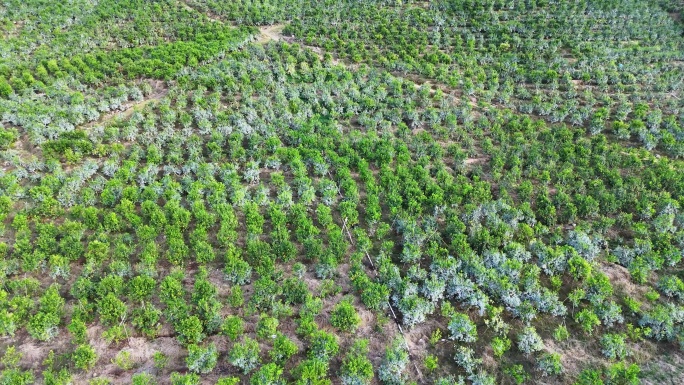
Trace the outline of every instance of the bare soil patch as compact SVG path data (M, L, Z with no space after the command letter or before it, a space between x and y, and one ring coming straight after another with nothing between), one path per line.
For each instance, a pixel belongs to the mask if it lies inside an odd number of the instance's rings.
M263 26L259 28L260 34L257 40L257 44L265 44L271 41L280 41L283 37L282 32L285 27L285 24L274 24L267 26Z
M475 164L482 164L487 162L488 158L484 157L479 157L475 158L469 158L464 161L464 163L468 165Z
M612 285L616 288L618 293L623 295L627 295L640 301L644 299L644 294L648 291L648 287L636 284L631 278L629 271L624 267L614 263L602 263L599 269L608 276Z

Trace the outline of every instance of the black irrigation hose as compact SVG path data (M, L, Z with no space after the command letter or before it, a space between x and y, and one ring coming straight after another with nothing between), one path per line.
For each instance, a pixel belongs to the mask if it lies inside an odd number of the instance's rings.
M407 338L403 331L400 321L396 314L390 301L388 299L387 303L391 312L392 317L401 335L402 335L405 347L409 356L409 360L413 363L415 369L421 381L423 380L423 375L415 361L410 348L408 344ZM355 243L347 225L347 218L345 218L342 229L343 236L345 231L349 238L351 245L354 247ZM366 250L365 253L372 268L372 273L373 271L377 277L378 273L374 265L370 256Z

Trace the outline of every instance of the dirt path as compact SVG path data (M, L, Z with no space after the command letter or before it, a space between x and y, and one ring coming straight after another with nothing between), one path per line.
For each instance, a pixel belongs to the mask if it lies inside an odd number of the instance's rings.
M78 127L79 129L88 130L98 125L103 125L112 120L117 118L121 119L125 119L131 116L135 111L140 110L149 104L158 101L167 95L169 91L169 88L165 86L163 82L159 81L155 81L153 85L153 92L142 100L128 103L125 104L118 110L102 114L98 120L84 124Z

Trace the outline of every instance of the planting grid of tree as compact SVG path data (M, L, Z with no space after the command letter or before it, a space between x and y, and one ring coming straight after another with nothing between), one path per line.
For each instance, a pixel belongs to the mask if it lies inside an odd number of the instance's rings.
M0 4L0 220L0 383L267 384L519 384L523 383L628 384L676 381L684 372L680 351L684 345L684 214L683 133L684 34L680 16L682 5L667 1L464 0L460 1L275 1L8 0Z

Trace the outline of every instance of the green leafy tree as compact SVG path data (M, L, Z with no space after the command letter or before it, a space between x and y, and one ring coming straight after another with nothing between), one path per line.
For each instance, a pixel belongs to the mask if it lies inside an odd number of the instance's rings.
M181 374L177 372L173 372L170 377L172 385L199 385L201 379L199 375L194 373Z
M150 338L156 337L162 326L160 323L161 315L161 311L152 305L144 305L144 306L134 309L132 316L132 325L146 336Z
M556 353L543 353L537 361L537 368L541 371L543 376L555 375L559 375L563 372L563 368L561 362L561 358L560 354Z
M262 314L256 326L256 333L259 338L270 340L276 338L278 334L277 329L279 322L276 318L270 317L264 314Z
M242 341L235 344L228 355L229 362L233 365L239 368L246 374L248 374L258 366L260 360L259 356L260 350L258 342L245 336Z
M58 335L58 326L60 322L59 316L51 313L39 312L31 317L28 323L27 328L28 333L34 338L40 341L48 341Z
M280 363L287 361L291 357L298 352L299 348L292 340L282 333L278 333L278 334L273 343L273 347L269 354L274 361Z
M163 370L168 365L169 357L163 353L161 352L154 352L153 357L154 367L159 370Z
M236 385L240 384L240 379L236 377L221 377L216 381L216 385Z
M348 353L344 357L340 370L341 380L344 385L366 385L370 384L373 378L373 367L371 362L368 358L369 349L368 348L368 340L362 339L354 342Z
M19 385L28 385L34 383L34 377L31 371L24 371L18 366L22 357L22 354L16 350L15 346L8 347L0 361L4 368L0 373L0 383L4 384Z
M460 313L456 313L451 316L451 319L448 325L448 329L451 331L450 339L468 343L477 341L477 332L475 324L471 321L467 315Z
M608 367L605 374L606 382L607 385L620 384L633 385L637 385L641 382L639 377L641 372L641 370L638 365L634 363L630 364L623 362L619 362Z
M75 344L82 344L86 342L87 336L86 334L87 330L86 324L79 318L77 317L72 319L71 323L69 324L67 328L72 335L73 336L72 341Z
M381 382L388 385L402 385L406 382L407 376L405 372L407 366L409 362L409 355L402 340L396 339L386 350L384 358L378 369L378 377Z
M613 360L617 359L622 360L626 358L630 353L629 349L626 344L625 339L625 335L621 334L612 334L608 333L603 336L600 341L601 346L603 355L608 358Z
M320 330L313 333L311 337L310 348L308 354L309 357L326 361L337 355L339 351L339 346L337 338L334 334Z
M250 385L285 385L285 381L282 377L283 369L275 363L270 363L263 366L256 372L250 377Z
M226 252L226 260L224 270L225 277L231 284L242 285L249 283L251 279L252 272L252 268L249 263L243 260L239 253L238 249L231 245Z
M120 369L125 371L130 370L135 366L135 363L131 357L131 352L128 350L120 350L117 354L112 360L112 364L113 363Z
M229 337L233 341L237 340L237 338L243 334L244 330L244 323L242 319L238 316L232 315L228 315L225 319L221 329L223 334Z
M134 300L141 301L145 301L149 299L154 293L156 288L156 283L155 279L149 276L140 275L135 277L130 281L129 286L129 296Z
M157 382L155 378L152 374L146 373L137 373L132 375L131 380L131 384L134 385L153 385L157 384Z
M525 354L530 354L538 351L542 349L544 345L543 341L536 331L535 327L529 326L524 328L518 335L518 341L517 345L519 350Z
M438 358L433 355L429 354L427 355L426 355L423 361L423 364L429 373L434 372L438 367Z
M330 324L343 332L352 332L357 329L361 321L361 319L350 300L343 300L334 307L331 313Z
M95 366L98 359L97 355L93 347L89 345L85 344L77 347L72 354L72 361L75 367L82 370L87 371Z
M328 378L328 373L329 365L327 360L323 360L316 358L310 358L302 361L293 371L293 375L296 379L294 384L299 385L311 385L315 384L326 385L331 385L331 382Z
M34 376L31 371L24 371L19 368L15 367L7 367L0 372L0 383L6 384L19 385L28 385L33 384L35 380Z
M213 370L217 363L218 357L218 352L215 344L211 344L205 348L195 344L190 344L188 347L188 355L186 358L186 364L189 370L195 373L204 374L209 373Z
M494 353L494 356L498 358L502 356L505 352L509 350L511 346L511 340L506 337L494 337L491 343L492 349Z
M205 337L201 320L196 316L190 316L190 317L180 320L176 326L176 331L178 340L183 344L196 344L202 341Z
M98 307L100 318L105 325L113 326L125 320L128 308L124 302L118 298L115 294L110 292L98 302Z
M591 335L596 327L600 325L601 323L598 317L594 311L588 308L582 310L575 315L575 320L581 327L586 333Z

